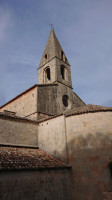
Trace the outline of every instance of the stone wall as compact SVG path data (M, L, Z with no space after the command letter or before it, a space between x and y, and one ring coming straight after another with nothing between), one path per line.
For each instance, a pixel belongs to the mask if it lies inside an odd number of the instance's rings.
M81 106L85 105L83 101L73 92L72 88L69 87L61 83L56 83L54 84L46 84L38 85L38 106L38 112L43 113L49 114L52 115L56 115L68 110L72 109L72 108ZM66 95L68 99L67 101L68 105L66 107L63 103L63 99L62 101L64 95Z
M26 200L24 199L31 200L66 200L71 200L71 196L70 177L69 170L64 169L58 170L48 170L36 171L32 171L10 172L0 172L0 199L5 200Z
M33 112L35 113L32 113L28 115L25 117L26 119L35 120L37 121L38 119L38 112Z
M65 111L67 111L74 108L74 107L78 107L83 106L85 105L83 101L73 92L72 88L69 87L61 83L58 83L57 94L58 94L57 97L57 113L61 113ZM68 100L67 101L68 105L66 107L63 103L63 99L62 101L64 95L68 96Z
M89 113L71 116L67 117L61 116L39 123L39 135L38 137L39 145L43 150L56 157L65 161L69 161L69 163L72 167L71 173L72 195L73 193L72 199L87 200L99 200L106 199L111 200L112 192L112 179L109 167L109 163L112 162L112 112L97 112L95 113Z
M33 113L37 112L37 86L36 86L30 90L29 91L25 93L25 92L21 95L20 95L12 101L7 104L2 108L1 107L0 112L3 112L5 110L16 112L16 115L23 117L25 117L29 116L29 118L34 119L36 118Z
M73 199L88 200L94 200L111 199L112 189L112 179L110 171L108 165L112 160L112 112L99 112L95 113L82 114L66 117L67 144L68 150L69 163L72 167L71 175L72 179L72 189ZM105 198L110 197L111 198Z
M16 118L17 117L3 116L0 115L0 140L1 144L5 144L28 145L35 146L39 145L39 148L52 155L60 159L68 162L72 166L71 175L72 192L73 196L72 199L87 200L94 200L111 199L112 193L112 179L109 167L109 163L112 162L112 112L107 111L88 113L65 117L64 114L39 123L39 125L35 122L29 120Z
M21 145L26 146L28 145L33 146L37 146L38 144L38 124L35 122L28 120L11 117L5 116L1 116L0 114L0 144L6 144Z
M53 116L55 115L49 115L44 113L38 112L37 116L38 120L46 119Z
M74 92L73 93L73 108L81 107L82 106L86 105L80 97Z
M38 106L37 104L38 108L38 112L42 113L51 114L55 114L53 115L57 114L57 89L58 84L54 84L50 85L48 84L46 85L41 85L39 86L38 84Z
M38 132L38 142L40 149L41 149L53 156L57 157L57 158L62 160L67 161L67 157L66 140L65 123L65 121L64 116L61 116L39 123Z

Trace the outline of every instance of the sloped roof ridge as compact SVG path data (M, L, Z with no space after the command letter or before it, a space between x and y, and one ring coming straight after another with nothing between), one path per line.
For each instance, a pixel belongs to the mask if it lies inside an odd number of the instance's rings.
M16 115L12 116L7 114L3 112L0 112L0 117L12 119L13 119L17 120L15 119L19 120L28 121L29 122L38 124L38 121L36 120L31 119L23 117Z
M112 107L101 106L99 105L87 104L89 105L86 105L79 107L73 109L65 112L64 113L65 116L77 115L86 113L101 112L112 111Z
M88 104L87 105L88 107L93 108L97 108L108 109L112 109L112 107L104 106L100 105Z

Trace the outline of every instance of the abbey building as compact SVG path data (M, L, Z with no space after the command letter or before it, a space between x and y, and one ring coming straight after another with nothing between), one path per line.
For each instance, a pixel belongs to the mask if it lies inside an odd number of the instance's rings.
M93 105L86 105L83 101L73 90L71 76L71 67L67 58L55 34L54 30L51 30L50 35L38 68L38 83L31 87L2 106L0 108L0 182L1 186L0 195L1 199L15 199L20 200L24 199L41 200L102 200L112 200L112 108Z
M41 59L40 64L38 68L38 85L35 85L27 90L1 107L1 111L8 110L8 111L12 111L16 113L16 115L27 118L36 120L42 118L46 116L54 116L62 113L65 111L78 107L85 105L85 104L73 91L72 87L71 72L70 65L64 52L55 34L54 30L51 30L50 34L45 50Z

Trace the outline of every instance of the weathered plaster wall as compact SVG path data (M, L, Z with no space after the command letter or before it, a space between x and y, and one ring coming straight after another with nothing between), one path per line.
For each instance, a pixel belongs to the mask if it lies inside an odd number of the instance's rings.
M37 146L38 142L38 124L34 122L24 120L20 119L16 119L12 117L6 117L0 116L0 143L3 144L13 144L26 146L25 145Z
M66 141L66 137L64 116L61 116L39 123L38 132L38 143L40 148L51 155L55 156L60 159L63 160L67 161L67 156Z
M0 199L5 200L26 200L24 199L31 200L66 200L71 200L71 196L70 177L69 170L43 170L41 171L33 171L13 172L6 172L0 173Z
M33 113L37 112L37 87L36 87L31 90L20 96L16 99L8 104L2 108L1 107L0 112L3 112L5 110L16 112L17 115L23 117L30 115L29 118L34 119L36 118ZM31 115L32 114L34 115Z
M84 200L93 200L112 199L112 180L110 172L108 165L111 160L112 162L112 112L99 112L95 113L82 114L66 117L67 144L68 148L69 164L72 165L71 178L72 176L72 189L73 199ZM108 199L107 196L111 196Z

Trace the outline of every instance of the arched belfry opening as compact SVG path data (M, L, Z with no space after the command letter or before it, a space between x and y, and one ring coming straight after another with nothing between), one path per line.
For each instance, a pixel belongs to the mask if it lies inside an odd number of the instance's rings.
M44 71L44 78L45 82L49 82L51 80L51 76L50 67L47 67Z
M62 50L61 53L61 58L63 61L64 54Z
M65 70L66 70L64 65L61 65L60 70L61 79L65 80Z
M112 178L112 162L109 163L109 168L111 176Z
M45 54L45 62L47 59L47 54Z

